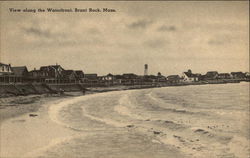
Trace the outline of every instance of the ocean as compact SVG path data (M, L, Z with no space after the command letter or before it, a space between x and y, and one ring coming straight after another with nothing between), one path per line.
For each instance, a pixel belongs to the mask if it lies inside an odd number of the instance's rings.
M250 149L249 144L250 135L249 120L249 83L229 84L198 85L186 86L131 90L102 93L77 97L50 106L48 111L50 119L60 125L73 131L75 134L69 137L55 141L42 150L36 153L36 157L44 158L49 157L71 158L75 157L88 158L183 158L187 157L198 158L249 158Z

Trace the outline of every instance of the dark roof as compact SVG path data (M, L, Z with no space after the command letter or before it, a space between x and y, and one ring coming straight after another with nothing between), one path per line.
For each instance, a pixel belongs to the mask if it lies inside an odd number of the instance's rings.
M133 73L126 73L122 75L124 78L129 79L133 79L137 77L137 75Z
M37 72L41 72L41 70L33 70L29 71L29 73Z
M166 77L169 79L180 79L180 76L178 75L171 75Z
M220 73L217 75L221 76L226 75L231 75L228 73Z
M11 65L5 64L0 62L0 66L9 66Z
M83 78L84 74L82 70L76 70L75 72L78 76L82 76Z
M219 73L216 71L210 71L205 74L210 75L215 75Z
M144 78L149 79L157 79L158 77L159 76L149 75L145 75Z
M241 72L231 72L232 75L237 74L237 75L240 74L240 75L245 73Z
M85 76L97 76L97 74L85 74Z
M84 72L81 70L76 70L75 72L78 74L82 74Z
M216 77L217 74L218 76L218 72L216 71L210 71L206 73L205 77Z
M85 78L93 79L97 78L97 74L85 74L84 77Z
M74 70L65 70L63 71L62 72L63 76L68 76L72 74L75 74Z
M188 72L184 72L184 74L188 77L198 77L198 75Z
M115 75L113 76L117 79L123 79L125 78L121 75Z
M42 66L41 65L40 70L46 70L50 68L58 69L60 67L64 70L60 65L51 65L47 66Z
M21 66L19 67L13 67L11 68L14 74L14 75L21 76L26 74L24 73L28 73L27 67L25 66Z
M115 76L110 73L106 75L109 76Z

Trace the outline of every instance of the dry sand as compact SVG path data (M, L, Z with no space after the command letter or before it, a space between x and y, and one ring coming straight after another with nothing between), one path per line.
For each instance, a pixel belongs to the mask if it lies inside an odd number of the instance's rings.
M50 119L48 116L48 107L64 100L70 99L72 98L54 97L41 95L39 96L23 96L11 98L5 98L4 105L2 103L1 115L1 146L0 157L23 157L31 151L35 151L40 150L45 147L52 143L55 143L58 138L64 138L68 136L72 137L71 131L66 129L52 121ZM21 101L24 104L19 105Z

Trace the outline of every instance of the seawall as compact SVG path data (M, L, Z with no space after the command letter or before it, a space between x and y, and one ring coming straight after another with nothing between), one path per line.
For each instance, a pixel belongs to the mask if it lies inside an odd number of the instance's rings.
M84 89L84 87L82 85L78 84L51 84L33 83L34 84L28 83L22 83L18 84L0 84L0 96L4 97L6 96L21 95L40 94L54 93L65 92L83 91Z
M215 80L212 81L184 83L172 83L170 84L162 83L147 85L124 85L102 86L91 86L84 84L74 83L60 84L56 84L34 83L28 83L4 84L0 84L0 97L16 96L20 95L41 94L54 94L64 92L83 92L88 91L88 93L97 93L109 91L124 90L135 89L154 88L158 87L179 86L195 85L214 84L239 83L241 81L239 80L218 80L214 81Z

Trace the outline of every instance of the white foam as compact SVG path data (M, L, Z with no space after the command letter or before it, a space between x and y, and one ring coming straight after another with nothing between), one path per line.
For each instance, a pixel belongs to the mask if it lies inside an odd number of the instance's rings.
M101 118L88 114L85 108L83 106L82 108L84 115L85 116L91 119L92 120L93 120L105 123L106 124L111 125L117 127L124 127L128 124L126 123L124 123L112 120L111 119Z
M118 91L113 91L115 92L110 92L94 94L90 95L82 96L71 98L65 101L60 102L54 105L51 105L49 108L49 116L52 121L56 122L56 123L69 128L74 128L69 125L65 123L58 118L58 116L61 110L66 107L76 103L79 102L85 101L89 99L91 99L97 97L102 97L108 95L110 95L116 93L122 93ZM87 117L92 117L89 115L87 115ZM94 117L91 118L94 119ZM98 119L96 118L95 118L96 120Z
M122 115L127 116L128 116L134 119L138 119L140 120L147 119L139 115L135 114L130 111L129 107L132 107L132 104L130 100L128 95L124 95L124 97L123 95L121 99L120 97L119 104L120 105L116 105L114 108L114 112L115 111Z

